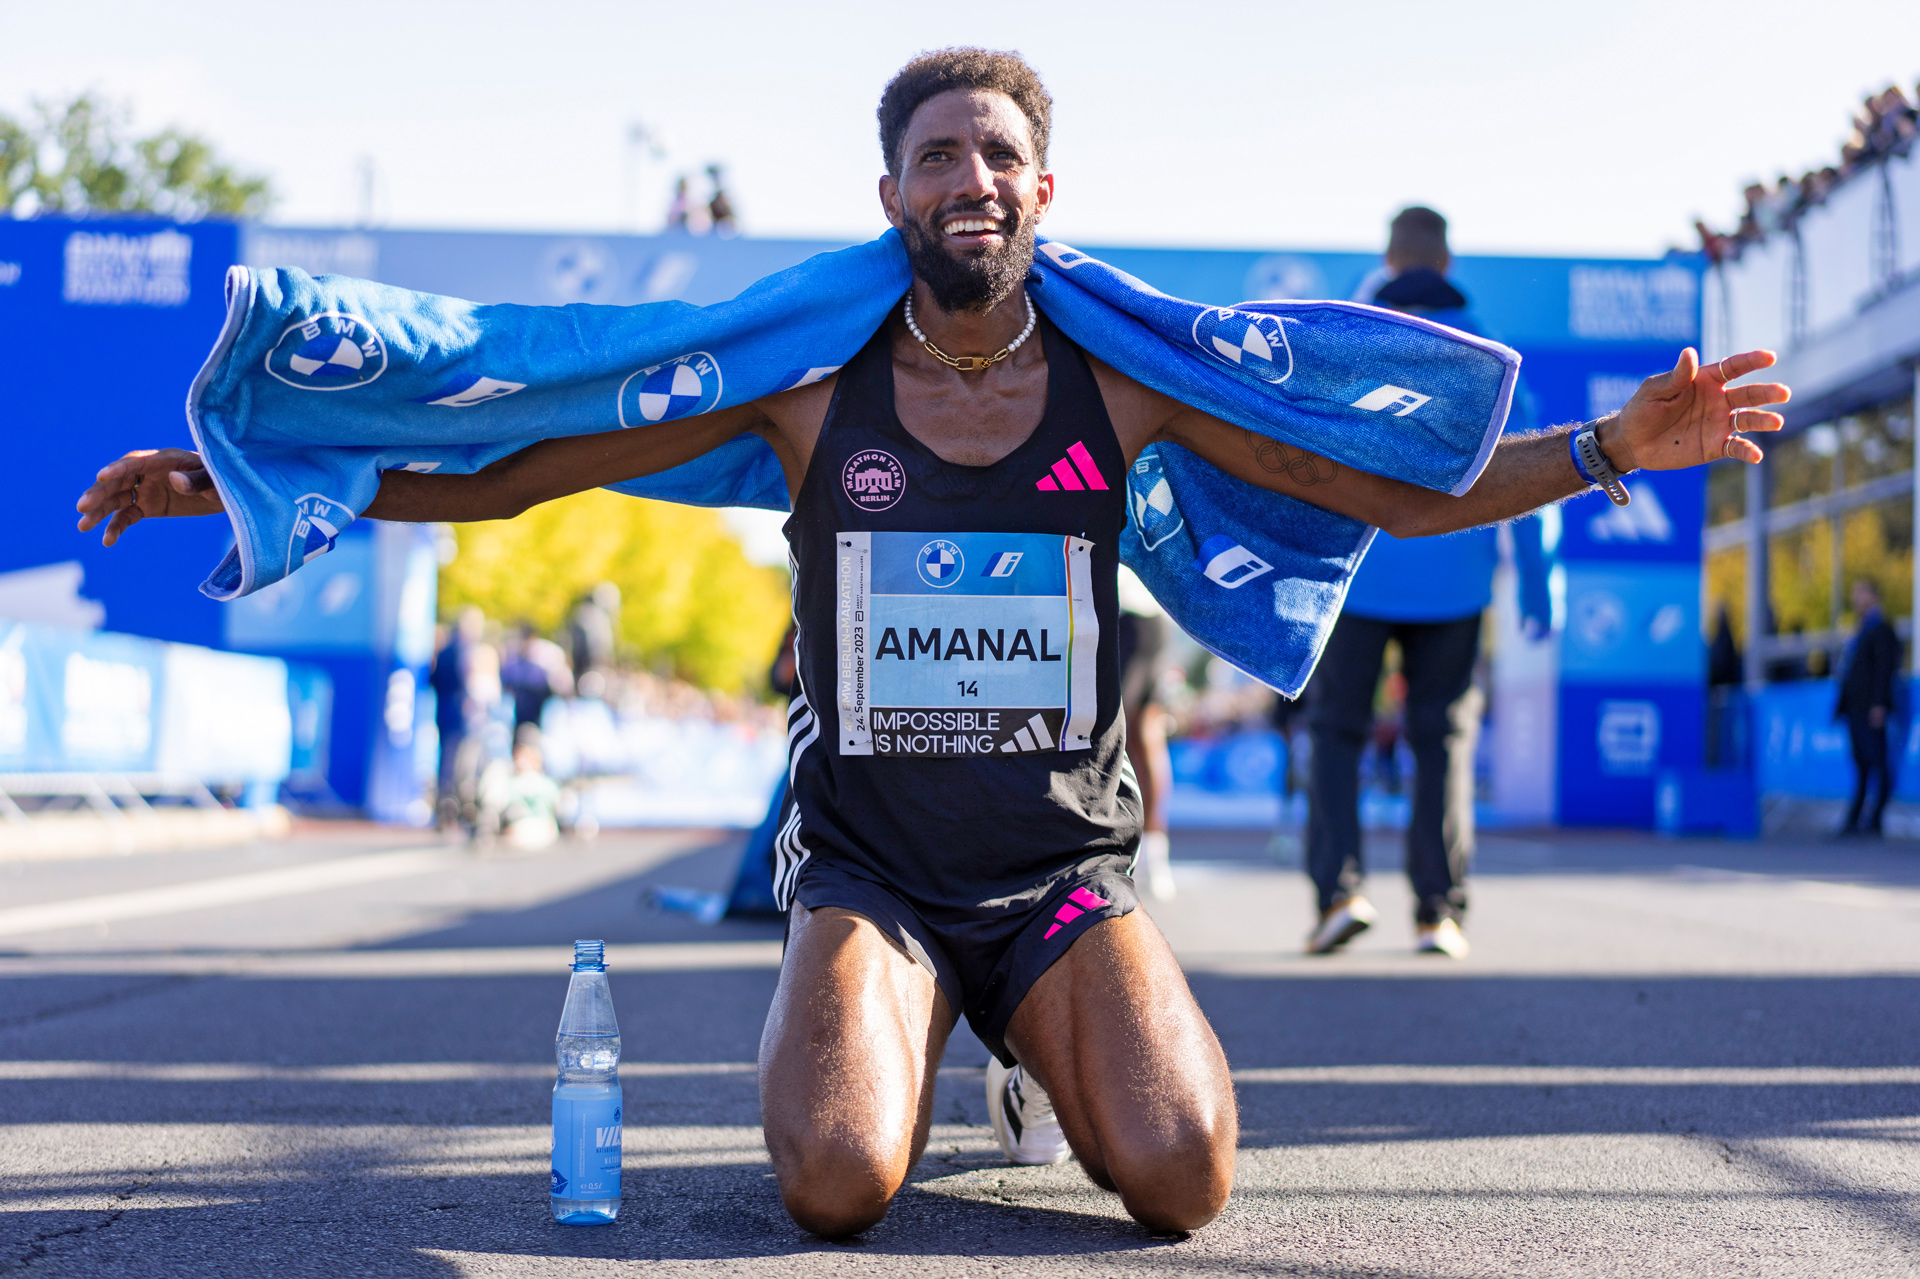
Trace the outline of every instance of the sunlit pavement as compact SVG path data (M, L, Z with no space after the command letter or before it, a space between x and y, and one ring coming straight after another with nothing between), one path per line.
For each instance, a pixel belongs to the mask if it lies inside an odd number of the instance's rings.
M778 963L778 924L699 925L638 907L648 883L720 887L735 845L697 834L623 835L534 856L476 855L422 838L347 827L246 849L0 866L0 1272L65 1276L775 1274L1131 1273L1434 1276L1591 1274L1910 1275L1920 1268L1920 845L1687 843L1580 833L1485 838L1463 962L1412 956L1411 907L1391 838L1374 846L1381 924L1335 959L1300 956L1311 900L1299 871L1279 864L1264 833L1175 835L1179 899L1155 907L1226 1047L1241 1093L1243 1135L1236 1198L1219 1222L1183 1241L1148 1237L1076 1169L1002 1167L983 1119L980 1045L963 1035L947 1055L930 1152L884 1224L849 1245L810 1240L782 1214L759 1137L752 1058ZM621 1220L608 1229L564 1228L546 1219L546 1088L570 942L605 937L625 1040L627 1186Z

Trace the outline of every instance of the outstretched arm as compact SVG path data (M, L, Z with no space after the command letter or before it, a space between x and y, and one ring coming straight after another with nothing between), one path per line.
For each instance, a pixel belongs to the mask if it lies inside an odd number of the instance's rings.
M1430 536L1500 522L1579 493L1589 487L1571 463L1566 428L1503 439L1482 475L1467 493L1458 497L1339 465L1329 459L1234 426L1193 409L1182 408L1170 417L1157 436L1183 445L1239 479L1360 519L1398 537ZM1621 412L1598 423L1598 443L1618 471L1682 469L1725 458L1754 463L1763 457L1760 448L1738 431L1776 431L1784 421L1764 406L1786 403L1790 393L1786 386L1769 382L1731 388L1728 383L1776 362L1770 351L1748 352L1702 367L1689 347L1671 371L1646 379Z
M385 471L375 498L361 516L405 522L457 522L509 518L534 505L580 491L663 471L703 455L745 431L762 432L785 458L786 446L757 402L659 426L542 441L468 475ZM171 448L133 451L102 469L77 503L83 533L105 522L102 544L111 546L141 519L216 514L225 507L198 453Z

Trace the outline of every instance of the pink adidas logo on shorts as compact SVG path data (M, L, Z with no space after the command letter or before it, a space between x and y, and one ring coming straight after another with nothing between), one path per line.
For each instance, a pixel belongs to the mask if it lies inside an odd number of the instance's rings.
M1113 905L1085 887L1079 887L1069 894L1068 900L1055 913L1055 922L1044 935L1043 940L1050 939L1066 925L1088 911Z

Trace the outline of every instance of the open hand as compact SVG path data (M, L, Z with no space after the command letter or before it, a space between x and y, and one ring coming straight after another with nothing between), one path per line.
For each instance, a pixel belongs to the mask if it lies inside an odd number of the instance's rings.
M199 454L186 450L169 448L157 450L134 450L99 471L95 482L79 498L75 508L82 514L77 528L84 533L105 520L102 544L110 547L134 524L144 518L214 514L225 509Z
M1728 385L1740 377L1776 363L1774 353L1762 350L1731 355L1711 365L1701 366L1694 348L1686 348L1671 371L1647 378L1619 414L1599 427L1599 444L1617 470L1669 470L1696 466L1726 458L1757 464L1763 457L1762 449L1740 432L1769 432L1781 429L1784 418L1762 406L1787 403L1791 390L1780 383L1758 383L1734 387Z

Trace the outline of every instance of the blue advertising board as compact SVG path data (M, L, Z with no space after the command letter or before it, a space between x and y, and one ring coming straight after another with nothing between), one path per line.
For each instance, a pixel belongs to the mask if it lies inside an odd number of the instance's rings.
M220 520L156 521L114 549L102 548L98 533L76 533L74 501L103 464L134 448L188 444L183 408L188 383L210 349L225 315L223 276L238 254L238 228L229 224L173 225L151 221L0 220L0 411L0 433L22 478L0 507L0 573L74 561L82 567L81 596L104 607L105 629L205 645L220 645L220 609L195 591L192 566L216 562L232 539Z
M557 235L44 220L0 223L0 371L11 391L0 407L9 440L27 440L36 482L0 512L0 572L77 564L84 598L99 602L109 629L299 658L333 677L328 770L341 799L389 816L418 812L412 778L422 712L432 592L420 549L358 523L330 554L289 580L289 593L223 611L192 589L198 570L224 553L228 531L216 520L156 522L109 552L72 530L72 500L100 464L133 447L187 443L181 407L187 385L221 326L223 270L234 261L352 275L489 302L626 304L671 299L703 304L731 297L759 278L844 242L693 237ZM1639 501L1621 513L1593 495L1566 505L1561 553L1568 564L1664 566L1675 572L1640 577L1601 600L1602 578L1569 571L1568 609L1596 628L1618 611L1629 634L1609 647L1584 638L1569 653L1566 688L1582 690L1561 715L1561 805L1565 819L1651 822L1651 781L1620 761L1632 714L1587 702L1652 702L1663 709L1657 757L1684 756L1698 716L1679 705L1699 681L1679 655L1699 638L1696 589L1702 479L1692 475L1633 478ZM1456 258L1452 273L1488 333L1521 350L1530 405L1540 424L1586 419L1612 410L1698 334L1700 281L1696 261L1470 256ZM1079 246L1173 295L1222 304L1251 299L1366 295L1380 259L1369 253L1151 248ZM1619 758L1600 768L1603 739Z

